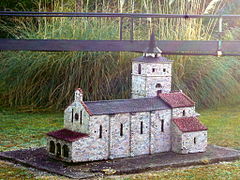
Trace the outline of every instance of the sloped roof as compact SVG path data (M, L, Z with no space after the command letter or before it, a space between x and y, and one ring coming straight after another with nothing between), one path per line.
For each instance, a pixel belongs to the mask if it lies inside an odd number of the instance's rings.
M195 105L195 102L191 100L188 96L181 92L174 92L172 93L165 93L159 94L159 97L171 107L173 108L186 107L191 107Z
M177 118L173 119L173 122L176 124L180 131L185 132L189 132L202 131L207 130L207 127L204 126L198 119L199 118L193 117L183 117L181 118Z
M91 113L91 115L96 115L111 114L122 113L141 112L146 112L155 110L170 109L170 107L162 100L158 97L154 97L152 98L148 98L128 99L112 100L92 101L88 101L84 102L87 107Z
M79 140L81 138L86 137L89 135L82 133L73 131L66 129L62 129L60 130L54 131L47 133L47 135L58 139L64 140L69 142L73 142Z
M166 58L161 56L159 57L149 57L142 56L138 57L132 60L137 62L152 63L172 63L173 61L174 60L170 60Z

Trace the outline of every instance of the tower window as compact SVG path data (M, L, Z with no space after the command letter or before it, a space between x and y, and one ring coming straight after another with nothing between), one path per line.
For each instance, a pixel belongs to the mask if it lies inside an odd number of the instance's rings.
M141 64L138 64L138 74L141 74Z
M123 136L123 124L121 122L120 129L120 136Z
M154 68L152 68L152 72L155 72L157 70Z
M163 72L166 72L166 69L164 67Z
M99 130L99 138L102 138L102 125L100 125Z
M186 115L186 111L184 109L182 114L183 114L184 117Z
M164 120L161 120L161 132L164 132Z
M196 144L196 137L194 137L194 144Z
M78 121L79 117L79 114L77 113L75 113L75 121Z
M140 127L140 134L143 134L143 122L141 120Z
M155 87L157 88L161 88L162 87L160 83L157 83Z
M82 113L84 112L80 111L80 123L82 126Z

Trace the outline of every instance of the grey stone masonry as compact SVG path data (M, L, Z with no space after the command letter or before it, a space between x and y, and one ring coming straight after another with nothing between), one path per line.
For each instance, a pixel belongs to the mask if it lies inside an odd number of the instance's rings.
M69 162L82 162L111 159L173 151L182 154L202 152L206 151L207 141L207 128L199 122L195 108L195 103L181 91L177 92L171 92L172 71L171 70L173 61L167 59L161 56L161 50L156 45L152 34L150 43L143 56L133 60L132 65L132 99L107 100L95 101L83 101L83 91L77 88L75 92L74 102L65 109L64 114L64 129L47 133L47 148L50 156Z
M143 62L133 61L132 66L132 98L151 97L157 96L157 92L165 93L169 93L171 90L171 76L172 76L171 72L172 62L165 61L163 62L159 61L155 62Z
M205 152L207 147L207 131L186 132L181 132L175 124L173 122L172 127L172 151L177 153L184 154L201 152Z

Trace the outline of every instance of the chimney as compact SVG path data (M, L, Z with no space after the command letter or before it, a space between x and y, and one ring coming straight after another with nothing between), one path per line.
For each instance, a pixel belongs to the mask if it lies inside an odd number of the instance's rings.
M83 92L81 88L77 88L75 91L74 102L79 102L83 101Z

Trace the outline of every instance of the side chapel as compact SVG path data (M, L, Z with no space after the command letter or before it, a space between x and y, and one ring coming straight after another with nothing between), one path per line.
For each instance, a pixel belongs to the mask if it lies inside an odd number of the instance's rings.
M172 67L173 61L161 56L161 50L156 46L154 34L152 34L148 47L142 56L132 60L132 99L126 99L107 100L93 101L83 101L83 92L80 88L75 90L75 95L73 103L66 108L64 112L64 129L59 130L47 133L47 149L50 156L68 162L81 162L119 158L127 157L171 151L183 154L203 152L206 151L207 143L207 129L198 119L199 114L195 112L195 104L187 95L180 91L171 91Z

